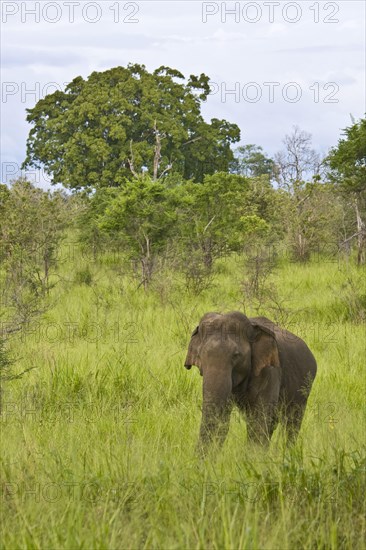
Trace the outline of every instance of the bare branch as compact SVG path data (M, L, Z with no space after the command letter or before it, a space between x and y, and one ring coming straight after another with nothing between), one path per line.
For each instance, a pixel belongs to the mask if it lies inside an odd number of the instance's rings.
M169 164L162 172L159 177L159 179L167 172L171 169L173 165L171 164Z
M153 173L153 180L156 181L157 179L158 170L161 157L161 143L160 136L159 132L157 128L156 120L155 119L154 126L155 137L156 143L154 148L154 152Z
M182 144L182 147L190 143L193 143L194 142L202 139L202 136L200 136L195 138L194 138Z
M127 159L130 169L132 173L135 178L138 178L139 176L135 170L134 167L134 159L132 145L133 141L131 138L130 142L130 146L131 158L129 158Z
M205 227L203 231L203 235L205 233L208 228L214 220L216 216L215 214Z
M366 234L365 230L363 230L355 233L346 239L339 243L339 246L341 246L345 244L351 240L356 237L359 237L360 235L364 235Z

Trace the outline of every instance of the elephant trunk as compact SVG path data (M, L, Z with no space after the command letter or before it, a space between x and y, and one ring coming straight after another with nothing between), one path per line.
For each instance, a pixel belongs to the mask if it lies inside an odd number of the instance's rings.
M212 441L221 446L225 440L229 427L230 416L232 405L231 398L232 384L231 375L219 370L213 372L211 368L207 373L203 372L203 403L199 445L204 451Z

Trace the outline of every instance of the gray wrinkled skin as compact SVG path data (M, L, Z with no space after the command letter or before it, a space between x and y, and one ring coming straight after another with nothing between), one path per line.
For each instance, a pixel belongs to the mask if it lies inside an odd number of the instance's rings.
M249 440L263 444L268 443L278 422L281 421L286 426L288 441L294 441L300 429L308 398L317 370L315 358L303 340L288 331L277 326L265 317L249 318L239 312L234 311L226 314L212 313L205 314L192 335L184 365L188 370L194 365L198 367L203 378L203 403L199 445L204 450L213 440L220 445L224 442L229 428L230 414L234 403L246 415Z

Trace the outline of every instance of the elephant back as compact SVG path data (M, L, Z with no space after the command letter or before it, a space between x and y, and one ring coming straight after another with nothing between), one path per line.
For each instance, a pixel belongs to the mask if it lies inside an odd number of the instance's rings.
M250 319L256 330L261 330L271 335L276 340L282 373L281 380L281 389L280 394L281 400L287 403L305 403L310 392L312 384L317 372L317 366L315 358L313 354L305 342L300 338L286 329L280 327L265 317L257 317Z

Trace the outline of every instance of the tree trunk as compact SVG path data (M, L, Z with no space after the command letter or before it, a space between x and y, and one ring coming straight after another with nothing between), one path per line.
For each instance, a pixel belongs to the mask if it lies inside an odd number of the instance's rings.
M355 207L357 226L357 246L358 250L357 261L358 265L363 265L365 262L365 249L366 231L366 227L364 222L361 217L359 209L358 198L356 195L355 202Z
M300 231L298 234L298 243L299 257L300 261L304 262L308 260L307 240L306 239L302 234Z
M158 177L158 170L160 162L161 156L161 144L160 135L155 121L154 127L155 135L156 142L154 150L153 174L153 181L156 181Z
M44 256L44 289L48 296L49 294L49 272L50 256L50 252L46 249Z
M151 250L150 241L147 235L144 235L145 239L145 255L141 258L142 276L142 282L145 291L146 291L151 281L153 269L153 258L151 254Z
M203 259L205 268L209 271L211 271L213 262L212 249L212 242L211 238L208 238L203 240L202 248L203 250Z

